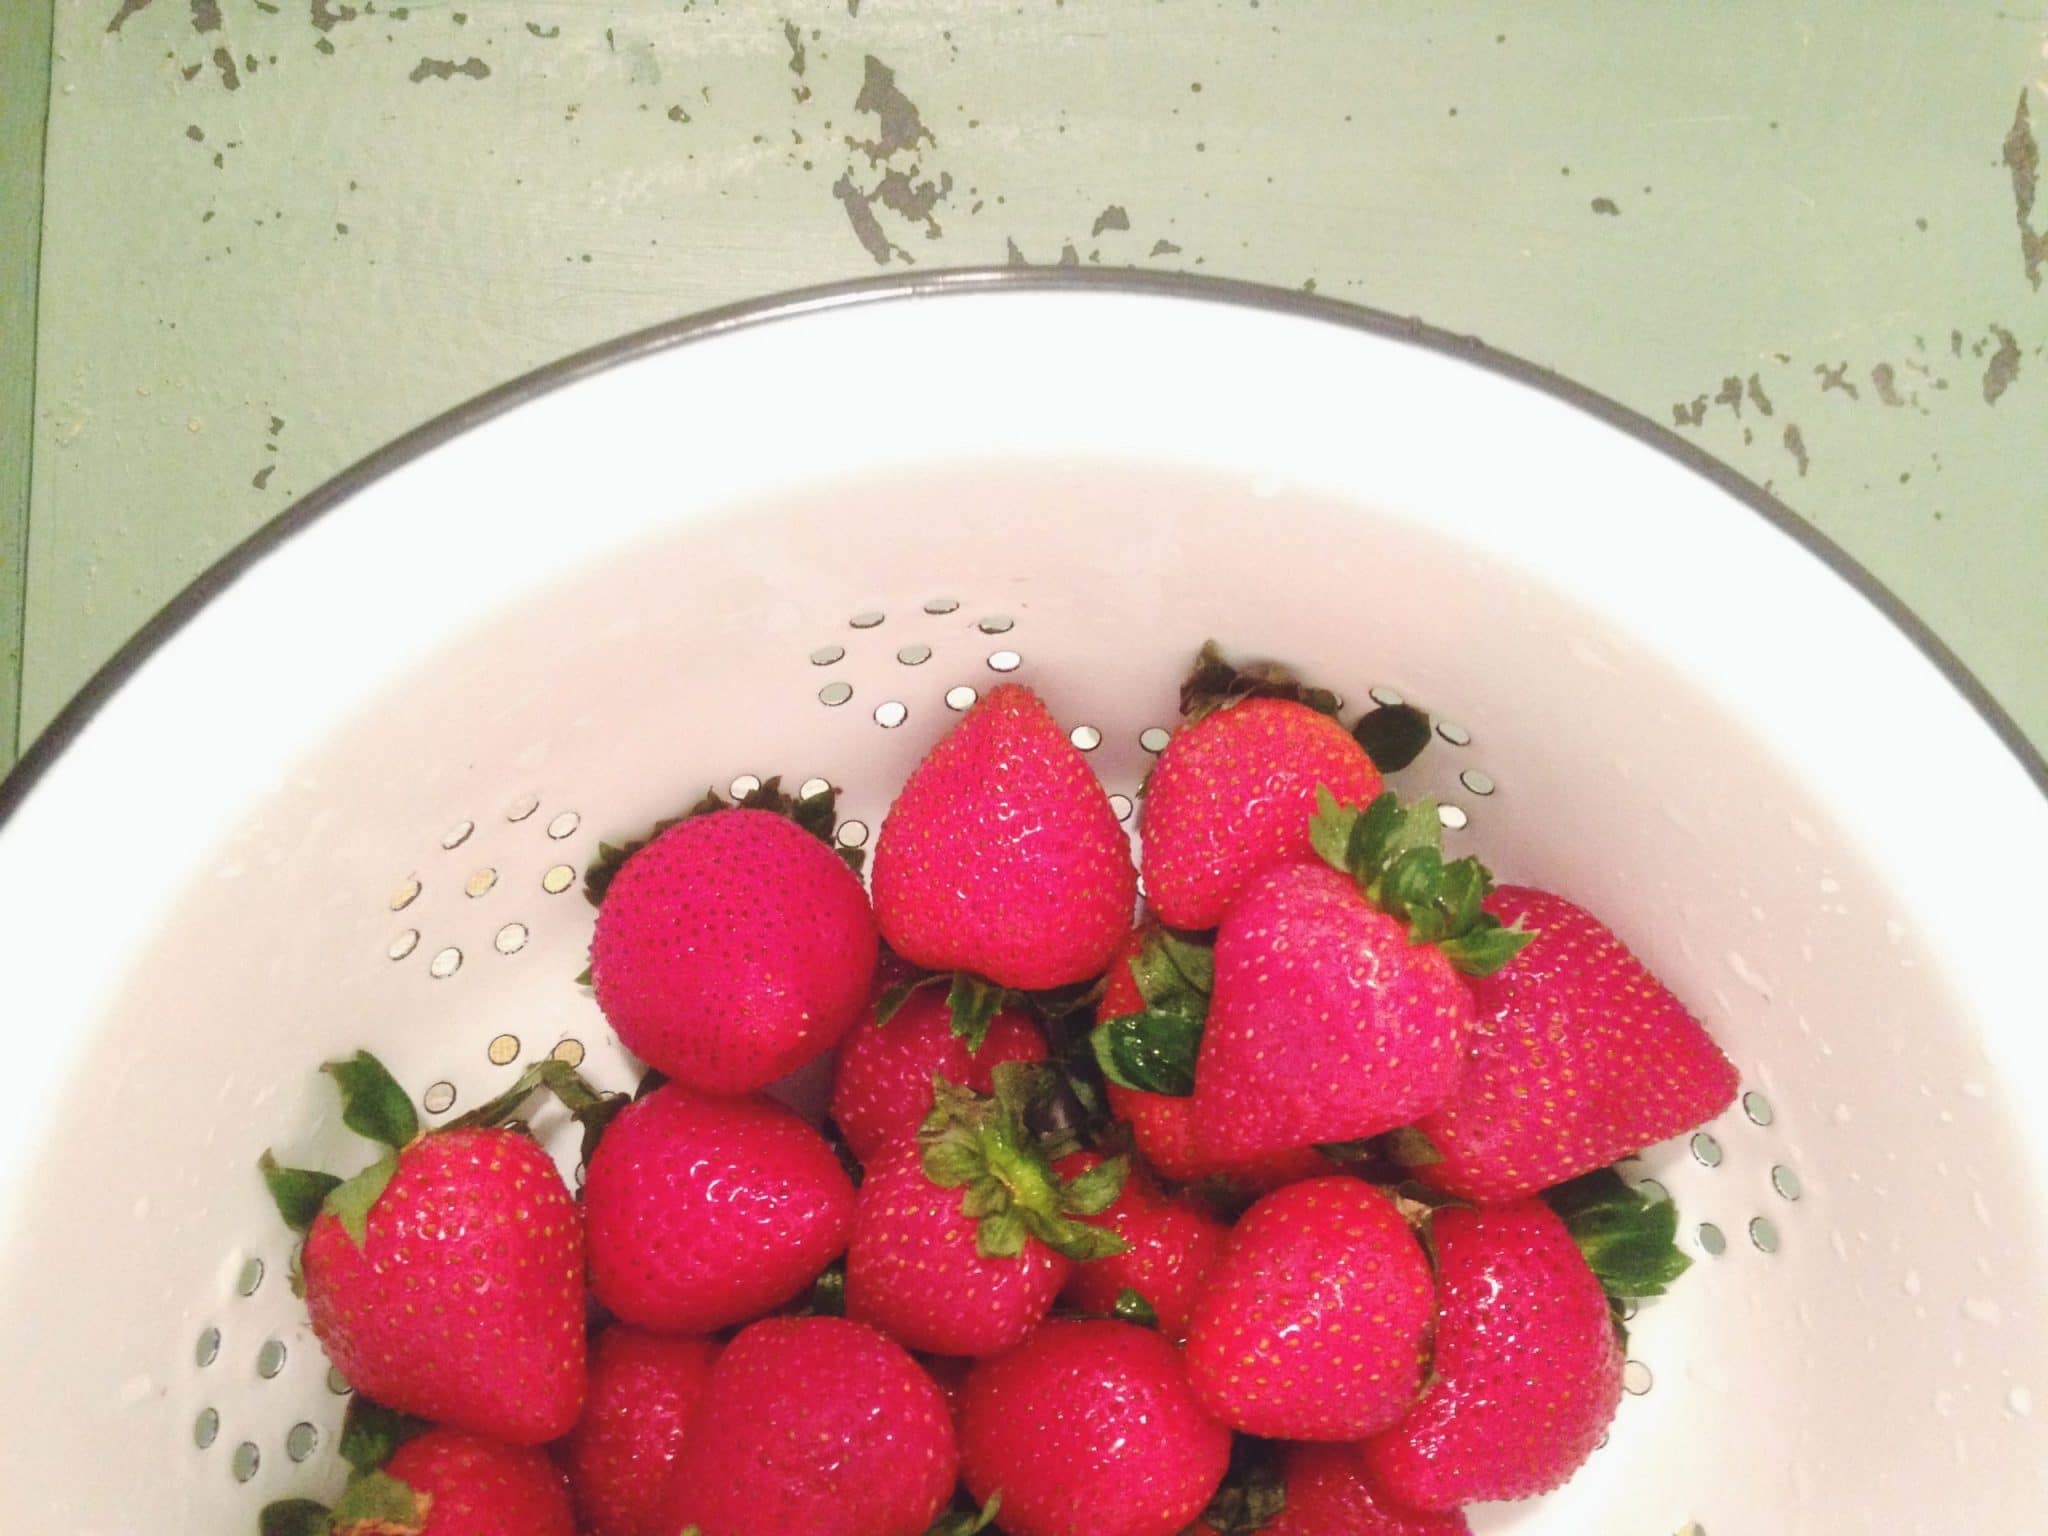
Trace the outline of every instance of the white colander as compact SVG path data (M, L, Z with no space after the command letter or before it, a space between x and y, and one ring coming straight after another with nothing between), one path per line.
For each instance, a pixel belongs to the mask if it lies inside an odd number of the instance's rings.
M418 1092L430 1123L473 1105L550 1052L615 1085L632 1072L576 977L592 924L577 882L594 849L745 775L842 785L843 842L871 837L896 784L975 692L1008 675L1039 688L1126 806L1173 717L1174 686L1200 640L1288 660L1362 706L1402 696L1433 713L1437 739L1396 782L1443 798L1449 844L1600 911L1710 1023L1745 1075L1742 1103L1697 1138L1650 1150L1639 1168L1675 1193L1694 1273L1636 1320L1627 1398L1609 1443L1562 1495L1475 1513L1477 1530L1616 1536L2048 1532L2048 1111L2037 887L2048 858L2042 767L1950 660L1843 561L1752 490L1637 419L1452 338L1355 310L1228 285L1004 273L834 290L682 324L562 365L422 430L314 497L176 604L69 712L0 794L1 997L12 1094L0 1128L0 1529L98 1536L249 1532L266 1501L335 1492L341 1396L286 1284L291 1245L254 1172L257 1153L351 1168L368 1150L340 1129L319 1061L369 1046Z

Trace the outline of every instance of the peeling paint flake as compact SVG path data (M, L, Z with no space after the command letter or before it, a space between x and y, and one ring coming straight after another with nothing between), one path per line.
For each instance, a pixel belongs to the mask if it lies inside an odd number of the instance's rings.
M921 142L936 145L937 139L924 124L919 109L897 86L895 72L873 55L865 57L865 72L862 86L855 100L855 111L873 114L879 121L879 138L861 142L848 137L849 146L864 152L872 165L903 150L916 148Z
M1163 256L1181 254L1182 246L1165 239L1157 239L1148 254L1154 258Z
M887 265L893 256L908 262L911 257L892 243L876 217L871 199L855 181L850 170L841 175L832 188L833 194L843 206L857 238L878 265Z
M251 481L252 488L259 491L264 490L275 470L276 465L265 465L256 472Z
M225 47L217 47L212 53L212 61L220 74L223 87L231 92L239 89L241 82L235 60Z
M2009 172L2025 273L2031 286L2036 289L2041 288L2043 265L2048 263L2048 232L2036 232L2031 222L2038 191L2040 152L2031 128L2028 92L2024 87L2020 94L2014 120L2002 146L2002 159Z
M546 28L533 21L528 21L524 24L527 32L536 38L544 40L551 40L559 38L561 34L561 28L559 24Z
M1121 205L1110 204L1096 218L1091 229L1091 238L1100 236L1106 231L1128 231L1131 227L1130 219L1125 209Z
M1896 408L1908 405L1908 400L1897 390L1895 369L1888 363L1879 363L1872 368L1870 378L1877 397L1884 406Z
M334 0L309 0L309 17L312 25L323 34L337 26L355 20L359 13L354 6L339 4Z
M1989 360L1981 381L1983 399L1987 405L1994 405L2018 375L2021 361L2021 351L2014 334L2002 327L1993 325L1991 329L2000 344Z
M1698 427L1704 422L1709 402L1707 396L1702 393L1689 402L1678 402L1672 406L1674 425L1682 427Z
M783 33L791 54L788 67L792 73L800 77L805 74L807 66L806 48L800 29L794 21L785 20L783 24Z
M220 30L222 26L222 17L218 0L190 0L191 25L194 32L202 35Z
M1813 371L1820 380L1821 392L1837 391L1844 392L1853 400L1860 400L1860 391L1857 386L1847 380L1848 362L1833 366L1816 364Z
M121 4L110 20L105 30L110 33L117 33L131 16L148 7L154 0L122 0Z
M1771 416L1774 412L1773 403L1763 389L1758 374L1752 373L1748 378L1746 386L1747 396L1762 416Z
M1743 382L1739 377L1731 375L1724 378L1719 389L1713 398L1714 403L1727 405L1739 420L1744 397Z
M1794 424L1788 424L1784 430L1782 441L1785 448L1794 458L1799 476L1803 478L1807 475L1809 466L1808 452L1800 428Z
M1613 199L1604 196L1591 199L1591 211L1596 214L1610 216L1619 216L1620 212L1618 205Z
M472 56L459 64L447 59L421 58L407 78L413 83L420 83L428 79L448 80L459 74L478 80L488 78L491 72L489 67L480 57Z

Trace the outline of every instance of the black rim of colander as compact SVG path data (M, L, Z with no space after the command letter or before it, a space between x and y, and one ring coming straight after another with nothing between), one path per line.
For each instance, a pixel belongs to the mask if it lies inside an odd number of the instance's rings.
M1370 307L1240 280L1167 273L1060 269L1004 268L949 270L812 287L722 307L647 328L565 357L492 389L403 435L332 478L236 545L166 604L93 674L0 781L0 825L4 825L93 717L142 664L205 606L286 541L383 477L494 416L583 377L680 345L742 329L853 305L992 291L1076 291L1190 299L1311 319L1428 349L1545 392L1603 421L1699 474L1817 556L1905 634L1962 694L2048 798L2048 762L1997 700L1927 624L1846 551L1729 465L1642 414L1549 369L1467 336Z

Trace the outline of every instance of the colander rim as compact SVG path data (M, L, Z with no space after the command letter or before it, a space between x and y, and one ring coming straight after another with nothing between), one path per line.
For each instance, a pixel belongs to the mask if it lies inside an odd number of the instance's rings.
M93 673L0 780L0 828L4 828L35 787L124 683L213 600L285 543L376 482L500 414L584 378L686 344L819 312L861 305L989 292L1061 291L1186 299L1313 320L1435 352L1545 393L1599 420L1696 473L1812 553L1896 627L1967 701L2048 801L2048 759L1965 663L1904 601L1844 548L1734 467L1649 417L1585 384L1473 336L1371 306L1247 280L1185 273L1013 267L963 267L845 281L777 292L657 323L564 356L476 395L376 449L301 497L224 553L166 603Z

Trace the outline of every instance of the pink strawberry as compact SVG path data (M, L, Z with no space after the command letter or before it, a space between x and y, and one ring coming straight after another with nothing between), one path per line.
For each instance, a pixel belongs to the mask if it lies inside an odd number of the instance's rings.
M1000 1527L1013 1536L1171 1536L1199 1516L1224 1476L1230 1456L1231 1435L1204 1413L1189 1387L1178 1350L1154 1331L1114 1320L1047 1323L1023 1347L978 1365L966 1385L961 1420L961 1471L977 1503L1000 1495Z
M829 846L787 818L764 810L736 808L691 817L671 826L625 860L604 891L592 944L592 978L598 1003L624 1046L672 1079L715 1093L739 1093L762 1087L828 1050L854 1024L866 1001L878 951L875 924L859 880Z
M1284 1507L1277 1518L1262 1528L1263 1536L1470 1536L1470 1527L1461 1513L1412 1511L1395 1503L1372 1482L1355 1447L1305 1444L1287 1447L1282 1463L1285 1492Z
M1483 1210L1445 1208L1433 1218L1439 1301L1432 1383L1403 1420L1364 1446L1368 1473L1393 1497L1414 1508L1444 1510L1474 1501L1527 1498L1560 1486L1590 1455L1607 1429L1621 1398L1623 1359L1605 1291L1559 1217L1538 1200Z
M745 1328L720 1355L688 1431L668 1486L664 1534L693 1527L706 1536L922 1536L954 1489L958 1461L952 1424L940 1389L900 1346L863 1324L829 1317L770 1318Z
M665 1483L718 1351L715 1343L704 1338L658 1336L617 1323L596 1336L592 1345L589 1394L582 1418L562 1448L582 1536L666 1536L657 1524Z
M575 1526L562 1472L541 1450L507 1445L458 1430L434 1429L407 1441L392 1454L382 1474L410 1491L419 1521L352 1520L348 1494L335 1509L336 1536L575 1536Z
M565 1434L580 1413L586 1384L582 1221L552 1158L525 1133L476 1125L421 1133L409 1098L373 1056L361 1054L326 1067L342 1091L344 1124L387 1147L385 1156L345 1183L327 1175L279 1167L266 1153L261 1168L287 1224L306 1232L301 1271L311 1325L333 1365L356 1390L393 1409L518 1445L536 1444ZM481 1114L510 1113L541 1079L537 1072Z
M1121 1240L1075 1218L1103 1211L1118 1195L1126 1167L1117 1159L1067 1182L1060 1179L1024 1129L1024 1106L1038 1069L1014 1064L998 1069L994 1099L942 1083L933 1116L920 1135L876 1156L861 1187L846 1268L846 1314L881 1327L913 1350L942 1355L987 1355L1014 1347L1038 1327L1067 1278L1072 1261L1118 1252Z
M1478 1015L1462 1082L1451 1098L1417 1123L1443 1160L1416 1171L1424 1182L1481 1204L1507 1202L1597 1168L1701 1124L1729 1107L1738 1086L1736 1071L1698 1022L1600 920L1560 896L1507 885L1484 903L1495 917L1536 931L1535 941L1500 970L1471 982Z
M1364 750L1336 720L1303 704L1275 698L1250 698L1210 713L1176 733L1147 780L1141 823L1142 864L1147 901L1163 922L1178 929L1213 929L1253 876L1272 866L1312 858L1307 829L1320 786L1342 805L1363 807L1382 791L1381 776Z
M912 772L888 814L877 840L873 872L875 911L885 938L902 956L929 970L967 972L1009 989L1044 989L1093 978L1104 969L1129 925L1137 891L1130 846L1100 783L1036 696L1022 685L1006 684L990 690Z
M1047 1059L1046 1040L1037 1025L1017 1008L1002 1009L992 1017L980 1048L972 1050L953 1030L951 1007L945 994L926 988L911 992L884 1025L856 1027L841 1043L835 1057L830 1113L856 1157L865 1163L892 1143L914 1134L933 1107L933 1080L936 1076L986 1094L993 1090L993 1068L1007 1061L1039 1062Z
M1074 1266L1062 1293L1068 1304L1085 1313L1109 1316L1126 1290L1135 1292L1150 1309L1161 1333L1177 1342L1185 1336L1189 1314L1207 1276L1223 1248L1229 1228L1187 1198L1165 1196L1139 1176L1127 1177L1122 1193L1104 1212L1084 1219L1117 1235L1126 1244L1125 1251ZM1057 1166L1062 1178L1073 1179L1102 1163L1100 1154L1081 1151L1061 1160Z
M662 1332L706 1332L751 1318L792 1299L846 1247L855 1203L852 1184L822 1134L792 1111L764 1097L716 1098L672 1082L628 1106L611 1122L588 1162L584 1191L591 1291L604 1306L625 1322Z
M1339 806L1325 794L1311 830L1324 863L1279 865L1256 878L1224 919L1216 942L1214 991L1196 1069L1193 1112L1197 1134L1218 1154L1239 1157L1309 1144L1353 1141L1397 1128L1443 1103L1457 1087L1475 1007L1458 969L1481 973L1502 964L1529 935L1507 930L1480 908L1491 880L1475 859L1443 863L1436 807L1426 799L1402 808L1389 793L1361 813Z
M1136 1146L1148 1164L1164 1178L1178 1182L1218 1180L1247 1196L1330 1171L1329 1162L1309 1147L1295 1147L1234 1162L1210 1156L1195 1137L1191 1098L1127 1087L1111 1078L1106 1085L1112 1115L1129 1123ZM1150 1006L1138 979L1142 972L1161 1007L1180 1011L1199 1024L1209 1006L1207 948L1146 923L1133 931L1111 964L1096 1015L1103 1021L1144 1014ZM1190 1030L1186 1071L1190 1084L1200 1029Z
M1209 1413L1238 1430L1263 1437L1323 1441L1356 1440L1394 1424L1414 1401L1422 1382L1434 1296L1427 1258L1402 1214L1386 1193L1355 1178L1334 1176L1297 1183L1263 1198L1241 1217L1195 1306L1186 1347L1190 1380Z

